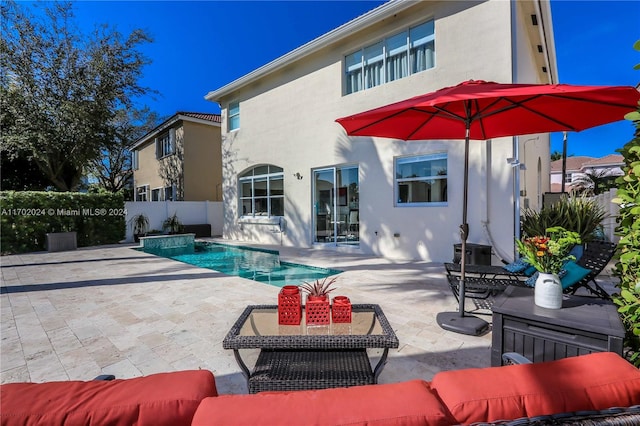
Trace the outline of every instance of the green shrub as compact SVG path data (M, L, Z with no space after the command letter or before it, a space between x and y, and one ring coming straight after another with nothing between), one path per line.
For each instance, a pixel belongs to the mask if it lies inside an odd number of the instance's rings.
M1 228L0 249L3 254L46 250L46 233L77 231L77 241L79 247L116 243L125 238L125 214L123 194L94 194L63 192L39 192L31 191L21 192L8 191L0 193L0 224Z
M522 232L523 236L532 237L538 235L545 235L546 229L559 226L569 231L576 232L580 235L580 239L584 242L592 241L597 238L596 235L601 223L608 216L604 209L596 201L583 197L579 196L577 197L563 197L557 202L550 206L544 207L539 211L529 209L525 209L521 217Z
M620 210L616 232L621 237L618 246L619 257L616 264L615 275L620 278L619 288L620 292L614 296L614 301L618 306L618 312L627 332L626 345L633 350L629 360L640 368L640 106L637 112L629 114L626 118L635 122L636 129L635 138L618 151L623 155L625 163L624 176L617 179L618 188L617 193L617 198L612 200L620 205Z

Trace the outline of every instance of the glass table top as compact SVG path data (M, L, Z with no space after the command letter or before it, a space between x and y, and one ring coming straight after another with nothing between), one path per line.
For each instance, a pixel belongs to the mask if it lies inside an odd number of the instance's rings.
M352 309L352 321L348 323L331 323L327 325L307 325L304 318L306 313L302 310L302 322L298 325L279 325L278 319L277 305L249 305L240 316L223 341L223 348L228 349L242 349L251 348L274 349L321 349L398 348L398 339L379 306L372 304L353 304Z
M332 322L328 325L306 325L304 309L302 312L302 319L300 325L280 325L278 322L278 314L277 309L269 308L263 308L259 309L253 309L239 331L239 336L282 336L305 335L379 335L383 334L383 330L376 316L374 311L370 310L359 311L353 310L351 323L334 323Z

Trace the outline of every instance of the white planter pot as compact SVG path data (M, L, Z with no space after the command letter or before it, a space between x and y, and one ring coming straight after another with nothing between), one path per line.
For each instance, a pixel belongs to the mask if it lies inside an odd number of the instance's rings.
M563 292L559 276L556 274L540 273L536 280L534 293L535 295L534 299L537 306L549 309L560 309L562 306L562 298Z

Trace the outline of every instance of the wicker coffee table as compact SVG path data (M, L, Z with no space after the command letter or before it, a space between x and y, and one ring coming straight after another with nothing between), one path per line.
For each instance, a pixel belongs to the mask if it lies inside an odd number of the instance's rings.
M352 304L352 323L335 323L325 326L307 326L304 321L304 311L301 325L278 325L277 305L252 305L247 307L224 339L223 348L233 350L236 360L247 380L250 394L270 390L290 390L319 389L370 384L375 384L386 362L389 348L397 348L400 343L379 306L371 304ZM240 354L240 349L261 349L252 372L247 367ZM366 349L383 348L382 354L374 369Z

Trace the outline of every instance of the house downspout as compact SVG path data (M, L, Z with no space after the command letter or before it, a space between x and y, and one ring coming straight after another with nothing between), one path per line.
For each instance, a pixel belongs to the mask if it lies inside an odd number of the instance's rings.
M512 79L512 83L518 83L517 52L517 31L516 24L517 20L516 11L517 5L515 0L511 0L511 49ZM519 167L513 167L513 177L514 181L513 188L514 205L513 218L514 222L513 225L514 237L516 240L520 240L520 174ZM513 137L513 157L515 160L516 164L519 164L519 137ZM513 245L513 251L514 259L518 258L517 248L515 242Z
M485 219L481 222L487 238L492 248L493 254L503 263L509 263L505 254L497 245L491 234L490 228L491 206L491 192L490 194L491 186L491 177L490 172L493 168L491 163L492 153L491 147L492 141L488 139L485 143L485 151L486 155L485 162L486 166L485 179L485 191L486 197L485 208Z

